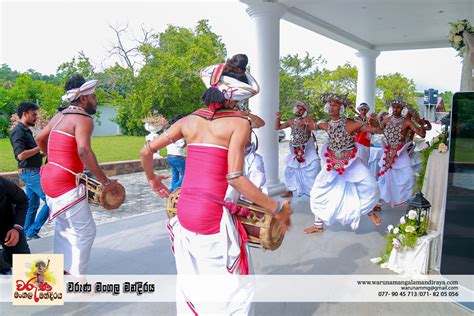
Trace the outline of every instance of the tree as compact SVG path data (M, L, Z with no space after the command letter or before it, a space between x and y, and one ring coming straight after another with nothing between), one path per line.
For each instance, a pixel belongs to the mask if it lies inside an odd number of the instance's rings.
M311 56L306 52L305 56L300 58L298 54L292 55L290 54L285 56L280 59L280 109L283 119L286 120L292 116L292 108L296 100L305 101L309 101L309 98L311 91L305 88L305 81L316 77L322 71L318 68L326 63L326 62L321 55L316 58Z
M15 81L19 74L18 72L13 70L6 64L2 64L0 68L0 86L2 86L6 83L11 83Z
M164 32L154 35L158 40L158 46L147 44L140 46L140 50L143 54L145 63L134 79L132 89L125 95L116 94L115 101L118 105L118 112L117 121L120 125L124 133L137 135L145 132L143 128L142 119L152 112L161 114L169 119L178 114L187 114L200 107L200 98L205 88L199 77L199 70L207 66L224 61L226 54L225 47L220 37L212 32L206 20L200 20L194 30L170 25Z
M311 93L309 99L311 105L315 116L317 118L325 115L323 111L324 105L320 97L325 92L331 92L344 95L347 94L349 99L354 103L355 102L357 87L357 68L349 63L345 64L334 69L335 70L323 69L318 75L313 78L306 80L305 86Z
M415 98L416 94L415 90L416 86L413 80L406 77L399 73L377 76L376 83L376 108L377 112L388 107L384 103L385 101L393 99L397 97L401 97L403 101L411 104L416 107L416 102Z
M10 124L10 118L13 113L15 113L17 105L21 102L28 101L36 103L50 115L56 113L63 91L62 87L51 84L41 80L34 80L31 74L26 73L22 74L19 74L15 81L8 89L0 88L0 134L8 134L8 128Z
M86 80L92 77L95 72L95 67L91 64L90 60L83 51L80 51L77 57L73 57L71 61L63 63L58 66L57 72L57 76L60 80L64 82L73 74L79 74L83 76Z
M110 25L108 26L112 29L116 36L116 42L111 44L109 51L109 57L117 56L123 65L124 65L133 72L137 71L137 66L143 66L143 55L139 47L150 45L154 46L156 43L156 36L154 36L152 28L148 29L143 25L141 25L141 39L133 38L132 41L136 44L129 47L127 46L123 38L123 36L129 32L128 27L128 22L126 25L122 26L117 23L115 26Z
M446 110L447 111L451 111L451 102L453 94L453 92L451 91L446 91L439 93L439 96L441 96L443 100Z

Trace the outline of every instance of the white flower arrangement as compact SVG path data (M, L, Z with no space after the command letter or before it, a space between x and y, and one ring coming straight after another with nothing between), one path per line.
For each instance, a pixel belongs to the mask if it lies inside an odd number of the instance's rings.
M420 217L421 221L418 221L418 214L416 210L410 209L412 210L408 210L407 214L401 217L398 224L387 226L388 233L385 235L386 243L386 248L380 257L371 259L371 262L378 264L383 268L387 266L388 260L393 249L397 249L399 251L403 251L405 247L413 248L417 242L418 238L426 234L429 230L428 215L427 211L425 210L420 211Z
M417 212L414 210L409 210L408 214L408 218L412 220L416 219L417 217Z
M168 126L168 122L164 116L157 114L150 114L142 120L143 123L152 125L153 126L167 127Z
M401 243L397 238L393 238L392 240L392 244L394 248L399 248L401 247Z
M406 223L406 221L405 216L403 216L401 217L399 222L401 223L399 224L403 224L402 225Z
M462 56L467 49L462 36L463 32L465 31L471 34L474 34L474 27L470 24L468 20L462 19L455 22L449 22L450 28L448 39L450 43L452 47L456 49L460 53L457 55Z

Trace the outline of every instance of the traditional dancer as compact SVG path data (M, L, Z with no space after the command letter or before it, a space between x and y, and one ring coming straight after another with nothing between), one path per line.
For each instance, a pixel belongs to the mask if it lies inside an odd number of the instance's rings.
M291 209L288 204L278 203L266 196L243 175L243 166L245 145L250 135L250 125L245 117L231 109L233 102L228 102L223 93L216 88L210 87L204 94L202 99L206 107L178 121L162 134L144 147L141 152L143 166L151 188L161 197L167 197L169 192L160 180L164 177L153 173L152 154L173 141L184 137L188 145L187 165L177 208L177 216L170 220L168 226L173 243L178 279L184 275L221 274L230 276L222 281L227 285L218 288L208 284L199 286L185 281L179 282L177 293L177 313L228 314L247 314L251 311L250 294L248 289L242 288L238 281L231 277L232 274L247 274L251 269L248 250L245 241L245 232L239 222L230 214L230 210L223 206L228 184L256 204L273 211L276 220L280 222L284 230L289 226ZM229 299L226 303L208 303L192 299L204 292L211 298L213 293ZM239 91L236 95L247 98L257 92L247 85L245 91ZM220 82L229 78L216 78L217 87L221 88Z
M364 164L368 165L370 156L371 134L367 132L363 132L359 130L356 135L355 139L357 148L357 156ZM370 108L367 103L361 103L357 108L358 113L359 114L355 116L354 120L364 125L368 125L368 117L367 115L370 110Z
M404 205L413 196L413 189L415 182L415 177L410 158L408 152L411 142L407 142L407 135L409 131L417 134L422 137L426 136L424 127L417 128L412 121L404 117L408 112L406 105L403 101L395 99L388 102L390 106L391 115L382 121L382 125L384 137L384 154L382 159L379 164L381 168L378 181L381 194L380 195L381 199L392 206Z
M322 154L327 165L326 171L321 171L317 177L311 190L310 203L311 209L315 216L315 221L313 225L305 229L305 233L323 232L323 224L330 225L337 220L343 224L350 224L353 230L357 229L362 215L367 214L376 225L380 225L380 220L373 210L379 198L379 193L377 183L367 166L357 157L357 148L355 144L355 135L358 131L367 132L381 131L372 115L368 125L343 117L344 109L349 103L345 96L325 92L322 96L322 101L326 103L325 109L330 117L330 121L317 123L317 127L327 131L329 135L329 143L322 146Z
M79 277L86 273L92 245L95 238L96 228L87 199L85 185L77 184L75 175L84 172L84 165L112 194L117 195L116 188L116 181L108 179L100 167L91 147L91 136L94 125L91 115L96 112L97 104L94 92L97 85L97 80L85 81L82 76L74 75L65 85L66 93L63 97L63 101L70 102L70 106L56 115L37 137L38 146L48 155L48 162L42 169L41 185L46 195L48 205L50 209L50 220L56 219L54 242L54 253L64 253L64 268L66 273Z
M280 197L292 197L294 193L299 196L304 195L309 195L315 179L321 169L319 156L317 151L316 140L311 132L315 127L314 119L308 117L309 107L305 103L298 101L294 104L293 112L296 118L281 123L281 112L276 113L275 129L279 130L291 127L290 142L290 151L285 160L285 184L289 190Z
M413 169L415 174L419 172L421 167L421 162L422 162L420 153L421 149L415 144L414 139L415 135L410 128L407 132L406 142L412 144L408 148L408 154L409 154ZM408 111L406 115L407 119L412 121L417 128L422 126L426 131L431 130L432 127L430 122L424 119L421 119L418 113L411 104L406 104Z

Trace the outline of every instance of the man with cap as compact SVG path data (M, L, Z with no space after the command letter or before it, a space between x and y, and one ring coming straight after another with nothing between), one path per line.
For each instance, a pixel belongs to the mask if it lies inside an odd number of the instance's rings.
M317 177L312 188L310 198L310 207L315 216L314 224L303 231L307 233L323 232L323 224L329 225L338 220L342 225L350 224L353 230L358 229L361 216L367 214L376 225L380 225L380 220L372 210L380 198L377 183L367 166L357 156L358 149L355 144L355 136L358 131L367 132L378 132L380 128L373 116L370 117L368 126L343 116L345 108L350 105L347 97L332 93L326 93L321 96L322 101L326 103L325 110L330 116L330 122L318 122L317 127L328 132L329 143L322 146L322 156L327 166L326 170L320 172Z
M411 145L409 133L417 134L421 137L425 137L425 126L416 127L412 121L406 118L408 111L407 104L399 99L386 101L390 106L389 113L392 113L382 121L381 125L383 129L384 141L384 154L379 164L381 168L378 180L380 191L380 196L383 201L393 207L406 204L413 194L413 189L415 182L415 176L410 157L408 151Z
M96 79L85 82L83 76L75 75L65 85L66 93L63 97L63 101L71 104L53 117L49 123L36 138L38 145L48 156L48 162L42 169L41 185L45 193L50 210L50 220L56 219L54 242L54 253L64 253L64 272L75 276L80 276L86 274L92 245L96 235L96 227L87 198L87 190L84 185L76 183L76 175L83 173L85 167L92 173L103 186L105 190L110 190L112 194L117 194L116 188L117 182L109 179L101 169L91 146L91 137L94 125L92 115L96 112L97 104L94 92L98 82Z
M314 120L308 116L309 106L301 101L297 101L293 108L294 118L281 123L281 112L276 113L275 129L279 130L291 127L290 142L290 151L285 160L285 184L289 190L280 197L292 197L294 193L299 196L304 195L309 195L315 179L321 169L320 164L320 159L317 151L316 140L311 132L315 127Z

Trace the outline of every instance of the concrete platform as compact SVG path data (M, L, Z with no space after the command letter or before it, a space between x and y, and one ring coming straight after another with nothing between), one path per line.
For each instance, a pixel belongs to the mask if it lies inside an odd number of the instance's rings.
M337 225L320 234L305 235L302 229L312 221L307 198L294 199L295 213L293 217L293 226L286 236L282 246L275 252L251 249L251 254L256 274L390 274L368 260L378 255L384 246L383 236L385 225L375 227L368 218L362 220L359 228L355 233L347 227ZM163 210L104 224L98 226L97 237L92 251L89 270L91 274L175 274L174 258L171 252L169 238L165 227L166 216ZM257 315L402 315L406 314L425 315L467 315L470 314L452 303L421 303L415 304L385 303L256 303L255 310ZM174 303L113 303L69 303L62 307L14 307L3 302L0 306L3 315L48 315L55 314L78 315L174 315L176 312ZM32 252L39 253L52 253L52 236L30 241ZM403 209L383 209L382 218L385 223L392 223L401 216Z
M293 224L282 245L277 251L264 251L252 248L251 255L256 274L389 274L393 273L370 262L370 258L379 256L385 245L384 235L387 225L396 223L405 210L401 208L384 208L381 215L383 225L375 226L367 216L363 217L357 232L337 224L326 229L325 233L308 235L303 233L303 229L311 224L314 218L310 211L308 197L292 199L294 214L292 218ZM91 255L89 270L89 274L133 274L137 275L176 274L175 265L165 224L164 202L153 195L147 185L142 173L118 176L127 189L128 199L119 211L109 212L94 208L93 213L98 224L97 235ZM427 315L434 316L457 315L470 315L470 313L451 303L283 303L255 303L255 315ZM68 303L61 307L15 307L3 302L0 306L1 315L112 315L176 315L175 303ZM51 223L40 234L43 238L29 242L33 253L52 253L53 243ZM288 143L280 143L280 161L288 151ZM280 163L280 175L284 167Z

